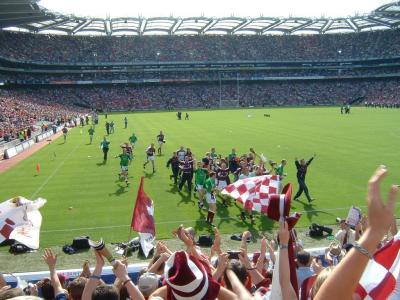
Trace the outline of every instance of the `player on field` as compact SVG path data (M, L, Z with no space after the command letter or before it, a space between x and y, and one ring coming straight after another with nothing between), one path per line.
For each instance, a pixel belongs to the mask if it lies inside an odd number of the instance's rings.
M314 154L314 156L310 158L306 163L304 159L302 159L299 161L296 157L295 159L295 163L297 170L297 178L299 185L299 189L294 197L294 200L298 202L299 198L303 192L303 190L305 194L309 203L311 203L314 199L310 196L308 188L305 182L305 179L308 167L316 156L316 154Z
M188 160L190 159L188 155L187 157L186 155L185 160L180 166L182 173L181 181L179 185L179 190L180 192L182 188L185 183L187 182L189 193L190 195L191 193L192 188L193 170L193 162L192 160Z
M136 133L132 133L131 137L129 137L129 141L131 145L132 148L134 148L137 141L138 140L135 134Z
M159 146L157 150L158 155L162 155L162 146L165 142L165 137L162 131L161 130L158 136L157 134L157 141Z
M179 160L182 162L184 161L186 154L186 149L185 151L184 146L180 146L180 147L176 152Z
M218 193L222 191L226 186L230 184L229 173L229 169L226 164L223 160L220 164L220 166L216 166L216 180L217 178L216 187ZM220 196L222 199L222 204L226 207L228 206L226 197L221 195Z
M130 145L129 143L124 143L122 147L124 147L126 149L126 153L130 156L131 159L133 159L133 149Z
M127 117L125 115L124 122L124 128L127 129L128 121Z
M195 163L194 171L195 177L195 184L198 196L198 205L199 209L202 209L204 205L205 190L204 189L206 178L208 173L208 169L203 167L202 161L198 161L200 162Z
M211 224L213 223L213 219L216 211L216 201L215 194L216 184L215 179L216 181L216 176L215 172L211 171L209 174L209 178L205 181L205 183L204 187L206 191L206 200L208 204L208 214L206 220L207 223Z
M167 166L168 169L170 165L172 170L172 175L170 175L170 179L173 178L174 178L174 184L177 185L178 177L180 162L176 152L175 153L174 151L172 156L168 161L166 166Z
M154 148L154 143L150 143L152 144L146 149L146 157L147 155L146 161L143 165L144 170L146 166L149 162L150 161L152 165L153 171L154 174L155 172L155 166L154 161L155 157L154 155L156 151L155 146Z
M90 144L92 144L93 140L93 136L95 131L93 126L92 125L90 129L89 127L88 133L89 133Z
M107 140L105 136L102 142L101 141L100 148L102 149L103 153L103 158L104 164L107 160L107 157L109 149L109 146L110 142L108 141Z
M64 143L65 143L67 138L68 130L65 125L64 128L62 130L63 135L64 139Z
M128 178L128 167L131 162L132 159L130 155L128 154L127 149L124 144L124 146L121 148L123 149L123 153L117 156L116 157L116 158L120 158L120 163L121 171L119 174L119 176L120 180L124 180L127 186L129 185Z

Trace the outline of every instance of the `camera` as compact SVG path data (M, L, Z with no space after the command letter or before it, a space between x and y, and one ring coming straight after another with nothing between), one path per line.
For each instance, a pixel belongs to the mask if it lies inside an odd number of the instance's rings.
M228 259L239 259L239 253L241 252L237 251L227 251L228 255Z

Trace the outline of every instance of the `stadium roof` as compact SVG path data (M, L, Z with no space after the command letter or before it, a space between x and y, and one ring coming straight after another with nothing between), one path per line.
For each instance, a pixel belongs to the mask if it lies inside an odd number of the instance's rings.
M318 34L344 32L358 32L381 29L394 29L399 27L400 21L400 1L384 5L365 15L345 18L305 18L295 17L281 18L273 17L241 18L237 17L215 18L200 17L184 18L163 17L157 18L139 18L133 17L111 18L106 19L81 17L54 13L39 6L36 0L0 0L0 28L4 29L17 30L35 33L69 34L76 35L140 35L163 34L173 35L186 34L256 34L260 35L275 34Z

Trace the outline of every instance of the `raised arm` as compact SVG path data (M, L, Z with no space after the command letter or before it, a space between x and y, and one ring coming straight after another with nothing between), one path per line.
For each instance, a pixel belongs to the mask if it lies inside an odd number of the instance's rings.
M337 266L323 284L314 298L316 300L325 299L323 300L338 299L351 299L354 291L370 258L371 258L384 234L388 231L393 219L395 208L397 194L399 187L393 184L390 190L387 204L383 203L380 194L380 184L387 171L385 167L380 166L368 182L368 194L367 198L369 226L359 240L359 245L352 248L349 252Z
M316 154L314 154L306 163L307 166L310 165L313 160L316 156Z
M104 260L102 256L96 251L94 251L96 258L96 264L95 269L94 269L92 274L86 284L82 295L82 300L90 300L92 299L92 295L95 289L100 282L101 277L102 269L104 265Z
M54 294L57 295L64 293L64 291L62 287L56 272L56 269L57 255L54 254L51 249L48 248L44 250L44 252L43 259L49 267L50 275L51 282L54 290Z
M125 286L131 299L145 300L144 296L142 294L135 284L134 285L127 272L126 266L121 262L122 261L117 260L114 266L114 267L113 271L116 277L121 281L123 286Z

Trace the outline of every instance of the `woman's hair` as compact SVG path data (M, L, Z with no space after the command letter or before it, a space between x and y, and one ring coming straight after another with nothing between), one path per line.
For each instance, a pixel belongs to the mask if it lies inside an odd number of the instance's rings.
M318 275L313 285L312 290L312 295L314 298L320 288L321 286L333 270L334 268L333 266L329 266L321 271Z

